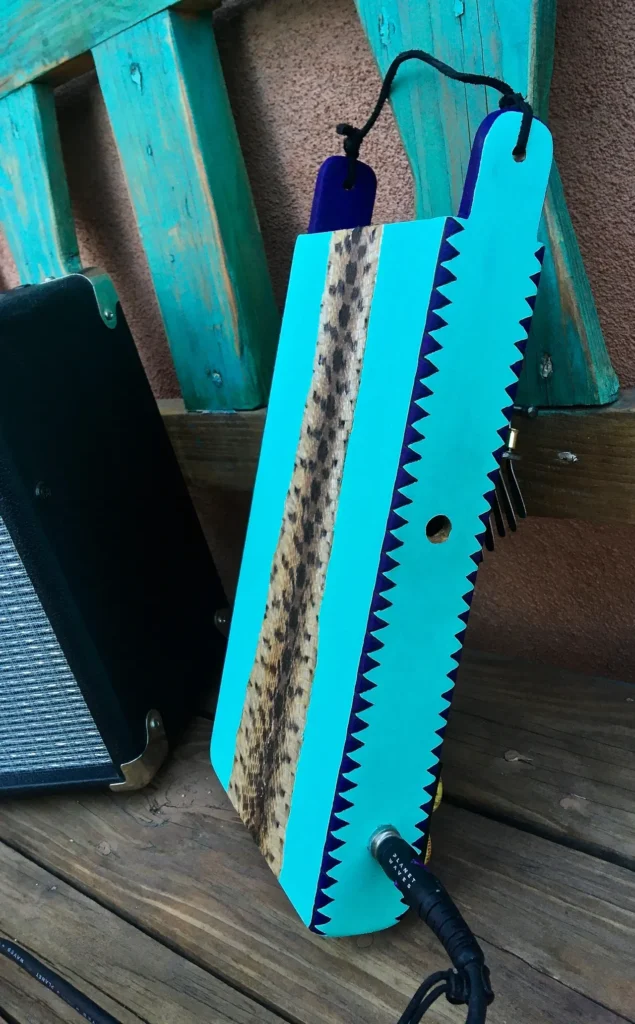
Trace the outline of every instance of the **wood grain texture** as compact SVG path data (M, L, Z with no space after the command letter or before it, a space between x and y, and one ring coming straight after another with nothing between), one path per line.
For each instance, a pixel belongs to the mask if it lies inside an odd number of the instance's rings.
M209 546L212 552L228 598L233 603L246 532L266 410L230 413L194 414L185 412L182 400L160 400L159 406Z
M443 785L448 796L530 827L604 856L618 859L635 870L635 686L474 651L465 651L444 747Z
M11 1019L11 1024L81 1024L85 1019L69 1007L43 985L29 976L16 964L4 958L0 965L0 1007ZM6 1021L0 1010L0 1022Z
M0 96L7 94L25 84L47 75L67 62L112 36L160 11L168 5L165 0L100 0L99 4L90 0L4 0L2 6L4 47L0 53ZM219 6L220 0L201 0L196 6L210 8Z
M273 560L266 607L237 736L234 764L229 784L229 796L276 874L281 870L287 823L317 657L318 625L332 543L344 465L358 394L381 243L381 229L375 227L335 233L331 242L312 373L276 550Z
M191 410L248 409L263 405L267 397L280 321L268 273L260 231L215 42L211 18L165 11L102 43L92 50L98 76L120 155L186 407Z
M79 254L60 144L52 87L44 85L28 85L0 100L0 136L3 140L0 155L0 225L12 253L22 284L41 283L48 277L58 277L80 270Z
M619 523L635 523L635 461L631 454L635 444L635 389L628 389L615 404L596 409L546 410L534 419L515 417L514 424L519 430L517 472L530 515ZM224 583L233 594L249 507L248 496L253 488L265 416L264 410L236 415L193 416L161 403L165 423L211 544L226 568ZM223 502L229 500L237 515L223 516ZM246 496L241 504L238 494Z
M355 0L372 51L383 75L394 57L405 49L422 48L461 70L504 78L517 90L528 95L541 119L547 117L555 28L555 0L433 0L424 4L409 0ZM619 386L605 347L595 307L557 172L552 176L540 238L550 238L518 398L523 404L552 405L590 405L613 401ZM414 60L401 68L392 91L391 103L414 176L416 211L419 217L445 216L457 211L465 177L472 140L483 117L497 106L499 96L491 90L452 82Z
M525 494L529 515L585 519L601 522L635 523L635 461L632 456L635 439L635 389L629 389L612 405L596 410L556 410L544 413L532 420L519 420L518 452L522 457L517 466L519 480Z
M186 411L180 399L169 400L159 400L158 404L167 430L182 468L186 470L187 479L202 489L209 487L219 488L226 492L251 492L254 485L267 409L208 414L191 413Z
M474 930L540 970L558 979L631 1020L635 1014L635 878L632 871L611 867L600 859L564 850L561 846L484 819L479 816L447 806L438 811L440 822L434 833L435 863L450 892L468 893L470 921ZM517 921L514 937L510 940L510 917Z
M275 1024L280 1018L129 924L9 847L0 843L0 932L36 956L123 1024L192 1024L199 1021L214 1021L220 1024ZM80 1021L80 1016L72 1012L65 1003L2 956L0 960L0 978L6 976L6 991L0 979L0 1005L21 1016L18 998L7 1003L11 989L47 1008L44 1020ZM109 841L101 842L101 857L117 857ZM14 969L5 973L5 964Z
M415 920L371 937L327 941L311 934L297 919L271 871L230 806L209 765L209 722L199 722L156 781L147 790L126 795L101 794L3 801L0 811L0 837L112 908L120 908L127 917L249 993L256 993L282 1014L307 1024L393 1024L424 975L447 964L435 939ZM578 1020L593 1024L613 1024L632 1017L633 873L451 807L444 807L436 815L433 836L435 864L483 942L499 994L487 1019L494 1024L569 1024ZM439 1005L438 1021L454 1022L463 1019L445 1003Z

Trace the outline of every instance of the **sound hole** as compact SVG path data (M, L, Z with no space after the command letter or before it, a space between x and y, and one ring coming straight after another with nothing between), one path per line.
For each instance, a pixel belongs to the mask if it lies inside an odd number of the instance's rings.
M448 517L444 515L436 515L430 519L426 526L426 536L431 543L440 543L445 542L448 538L452 529L452 525Z

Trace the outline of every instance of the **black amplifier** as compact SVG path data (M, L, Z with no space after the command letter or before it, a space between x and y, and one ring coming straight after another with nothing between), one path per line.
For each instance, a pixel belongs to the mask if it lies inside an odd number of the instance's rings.
M213 622L227 602L129 330L109 278L96 270L33 286L26 286L0 295L0 792L87 785L134 789L150 779L202 693L212 687L221 667L225 641Z

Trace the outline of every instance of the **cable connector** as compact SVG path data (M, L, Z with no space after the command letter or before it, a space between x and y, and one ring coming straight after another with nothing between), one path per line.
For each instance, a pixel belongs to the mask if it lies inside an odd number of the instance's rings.
M415 1024L431 1004L444 993L451 1004L468 1004L467 1024L481 1024L485 1021L487 1008L494 998L489 979L489 973L481 947L442 883L420 861L417 851L402 839L397 830L391 826L384 826L376 830L370 841L370 852L402 894L404 900L432 930L445 949L454 967L454 971L438 972L430 977L418 991L398 1024Z

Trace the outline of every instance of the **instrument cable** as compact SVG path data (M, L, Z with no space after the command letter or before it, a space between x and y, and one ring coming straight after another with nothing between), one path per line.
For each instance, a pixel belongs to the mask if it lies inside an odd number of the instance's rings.
M370 841L371 853L401 893L404 900L432 930L444 947L453 965L451 969L434 973L427 978L417 991L397 1024L417 1024L432 1004L444 994L449 1002L455 1005L468 1004L467 1024L483 1024L486 1019L487 1009L494 997L490 983L489 971L480 945L441 882L421 862L418 852L406 842L392 826L383 826L374 833Z

